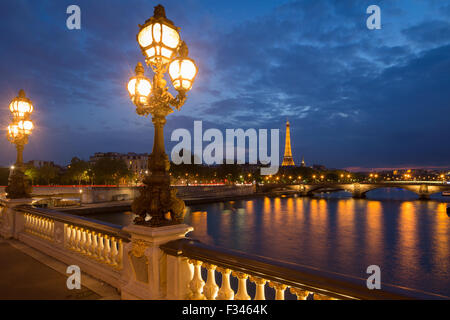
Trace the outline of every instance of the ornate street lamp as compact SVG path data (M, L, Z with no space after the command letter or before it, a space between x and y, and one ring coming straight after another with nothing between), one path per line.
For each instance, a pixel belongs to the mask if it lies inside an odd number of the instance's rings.
M5 190L9 199L30 198L31 196L31 185L28 178L24 175L23 156L24 147L28 142L28 136L31 134L34 127L32 122L29 118L33 110L33 106L31 100L27 98L24 91L20 89L18 96L12 100L9 107L13 117L13 122L8 126L7 135L8 140L16 146L17 153L17 157L15 165L11 169L10 175L8 181L8 185Z
M132 210L137 216L134 221L135 224L153 226L161 226L182 223L184 216L185 207L184 202L176 197L177 190L170 186L170 178L169 171L170 165L168 157L165 151L163 129L166 122L166 116L182 107L186 99L186 92L190 90L197 73L197 68L194 61L188 57L188 47L181 39L177 28L171 21L166 18L164 7L159 5L154 8L154 16L147 20L140 28L137 39L147 65L151 68L154 74L152 81L145 77L145 68L139 61L135 69L136 75L129 80L127 87L131 100L135 104L137 114L144 116L151 115L153 124L155 129L153 149L148 162L148 175L143 179L144 186L132 205ZM178 93L175 98L169 92L163 75L168 72L173 86Z

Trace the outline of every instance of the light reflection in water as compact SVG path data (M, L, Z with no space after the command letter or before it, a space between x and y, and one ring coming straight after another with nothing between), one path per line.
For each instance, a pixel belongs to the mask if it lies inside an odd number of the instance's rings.
M417 222L418 216L417 218L416 208L412 202L413 201L404 201L400 206L400 211L397 225L399 238L398 247L397 251L399 252L399 267L394 271L399 272L409 270L410 275L418 272L417 267L419 250L417 250L418 238ZM427 226L423 226L425 229Z
M370 264L375 264L382 265L384 261L383 260L382 251L383 253L383 231L384 233L382 222L383 209L381 201L368 200L366 213L365 234L365 239L367 246L366 256L370 261L374 262Z

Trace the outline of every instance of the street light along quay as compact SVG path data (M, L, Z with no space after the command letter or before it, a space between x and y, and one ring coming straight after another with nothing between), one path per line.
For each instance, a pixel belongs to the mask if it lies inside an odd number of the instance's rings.
M144 76L145 68L139 61L135 69L136 75L129 80L127 87L131 100L135 105L137 114L143 116L151 115L153 124L155 129L153 149L148 162L149 174L143 179L144 186L140 194L134 201L132 205L132 210L137 216L134 221L135 224L154 226L160 226L181 223L184 217L185 206L184 202L176 197L176 189L171 187L169 171L170 165L164 144L163 128L166 122L166 116L173 112L173 108L179 110L186 101L186 92L190 90L197 73L197 68L194 61L188 57L188 48L185 42L180 39L178 28L166 17L163 5L157 5L154 10L154 16L147 20L144 25L140 26L140 30L137 36L137 41L145 58L146 63L154 73L152 81ZM163 76L168 72L173 86L179 93L174 98L169 91Z
M8 185L5 190L7 194L6 197L10 199L30 198L31 196L32 187L29 180L24 174L23 155L24 146L28 143L28 137L32 132L34 126L30 118L30 116L33 111L33 106L31 100L27 98L24 90L20 90L17 97L12 100L9 106L10 111L14 119L7 129L7 139L16 146L17 153L17 157L15 165L11 167L11 171L8 181Z

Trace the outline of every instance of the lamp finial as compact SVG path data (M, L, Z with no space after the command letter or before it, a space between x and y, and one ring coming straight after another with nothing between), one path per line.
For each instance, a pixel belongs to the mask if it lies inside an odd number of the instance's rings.
M160 3L159 5L155 6L154 9L154 18L166 18L165 9Z

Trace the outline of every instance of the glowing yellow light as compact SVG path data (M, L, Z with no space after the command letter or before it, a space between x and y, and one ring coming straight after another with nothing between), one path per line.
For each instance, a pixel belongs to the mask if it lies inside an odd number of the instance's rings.
M33 107L32 104L26 101L18 100L14 99L11 103L9 107L11 112L12 113L21 117L23 117L26 113L30 113L33 111Z
M169 68L169 74L172 80L173 85L176 90L181 90L188 91L191 89L193 81L197 73L197 68L192 60L188 58L181 59L176 59L170 63Z
M176 48L180 42L180 38L178 32L174 29L166 25L162 25L162 43L171 48Z
M175 27L167 24L158 22L148 25L141 29L138 35L138 42L149 61L154 62L158 59L164 63L168 63L173 56L180 42L180 37L178 32Z
M142 29L138 35L138 41L141 47L146 47L152 44L153 40L152 33L152 25L150 25Z
M25 121L20 121L17 126L18 130L25 134L30 134L32 129L33 129L33 123L31 121L27 120Z

